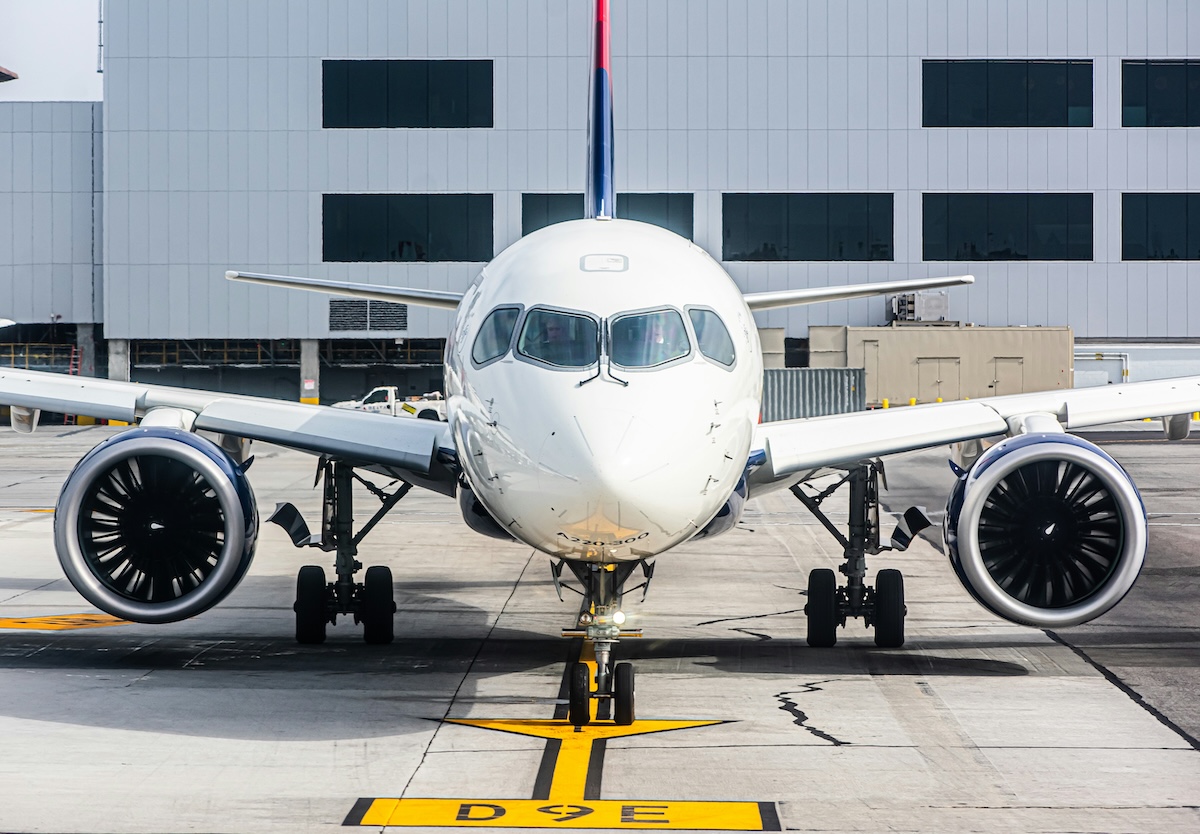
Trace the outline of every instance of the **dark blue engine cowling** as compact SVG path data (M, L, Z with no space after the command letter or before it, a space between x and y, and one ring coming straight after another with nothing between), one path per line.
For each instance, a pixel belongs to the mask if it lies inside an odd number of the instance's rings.
M510 534L507 529L500 525L479 500L469 486L460 481L457 497L460 509L465 522L472 530L495 539L507 541L515 541L515 537Z
M76 466L62 488L55 513L55 541L59 559L69 580L90 603L119 618L148 623L172 622L199 614L224 599L244 577L253 557L258 531L258 517L254 496L243 470L218 446L204 438L177 428L134 428L99 443Z
M765 463L766 459L765 451L756 451L751 454L742 475L729 498L715 516L691 540L697 540L722 534L734 528L740 520L746 504L748 493L748 478L754 470Z
M962 472L948 499L944 531L950 562L963 585L982 606L1010 621L1045 628L1063 627L1085 622L1103 614L1119 602L1134 584L1145 558L1147 539L1145 508L1133 482L1115 460L1087 440L1061 433L1030 433L1006 439L986 451L968 472Z

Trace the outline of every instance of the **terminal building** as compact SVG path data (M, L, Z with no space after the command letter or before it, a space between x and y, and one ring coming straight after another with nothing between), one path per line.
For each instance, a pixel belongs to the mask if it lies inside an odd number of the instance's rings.
M583 214L591 0L105 0L103 7L103 102L0 102L0 314L19 323L0 334L0 363L329 401L391 383L416 394L441 387L440 354L451 318L448 312L227 283L227 269L461 291L492 256L534 229ZM618 216L659 223L705 247L747 292L973 272L978 283L949 293L948 319L983 326L1069 326L1078 346L1125 355L1151 344L1170 349L1175 372L1200 366L1200 13L1184 0L613 0ZM885 301L868 299L762 313L758 322L801 346L814 325L883 325Z

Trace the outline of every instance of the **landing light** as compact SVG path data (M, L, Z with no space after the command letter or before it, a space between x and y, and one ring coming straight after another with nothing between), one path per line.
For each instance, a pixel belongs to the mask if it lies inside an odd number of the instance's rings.
M619 626L625 623L626 617L623 612L617 611L612 618L613 623Z

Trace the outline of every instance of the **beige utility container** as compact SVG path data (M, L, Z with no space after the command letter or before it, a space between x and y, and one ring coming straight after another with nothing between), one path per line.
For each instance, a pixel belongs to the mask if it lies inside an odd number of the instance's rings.
M1073 334L1070 327L991 327L897 324L885 327L812 326L809 330L811 367L860 367L864 369L867 405L881 405L886 398L893 406L907 404L913 397L919 402L947 401L1073 387Z

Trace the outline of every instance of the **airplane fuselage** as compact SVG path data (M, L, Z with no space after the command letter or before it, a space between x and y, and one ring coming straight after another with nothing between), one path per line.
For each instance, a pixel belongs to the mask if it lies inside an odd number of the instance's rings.
M550 226L518 241L490 262L464 296L447 347L448 417L467 482L494 519L518 539L546 553L567 558L606 562L646 558L694 537L723 508L744 472L761 402L762 357L753 317L732 279L706 252L686 239L652 225L623 220L581 220ZM573 340L567 349L543 346L545 325L567 324Z

